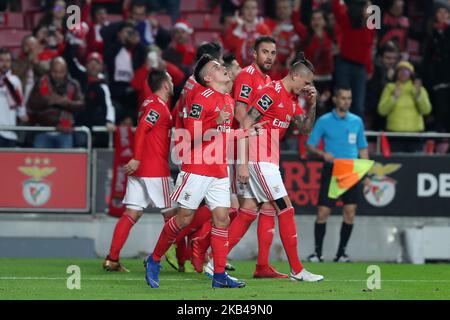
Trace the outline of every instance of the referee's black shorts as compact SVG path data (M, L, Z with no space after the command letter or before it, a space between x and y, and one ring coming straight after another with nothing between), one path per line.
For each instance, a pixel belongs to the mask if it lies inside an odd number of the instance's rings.
M320 189L319 195L318 206L323 206L331 208L335 206L338 199L333 199L328 197L329 186L332 175L333 164L325 161L322 171ZM362 190L361 189L361 183L359 182L344 193L340 198L343 201L344 205L356 204L360 203L359 202Z

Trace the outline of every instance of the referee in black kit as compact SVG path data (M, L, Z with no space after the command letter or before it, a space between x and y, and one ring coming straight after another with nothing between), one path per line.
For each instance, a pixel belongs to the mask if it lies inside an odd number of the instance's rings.
M307 147L308 151L324 159L325 163L323 168L321 182L319 197L317 218L315 224L315 252L308 257L308 261L313 262L323 262L322 251L322 245L326 230L326 223L332 209L336 204L336 200L328 197L329 186L332 174L333 162L334 159L368 159L367 141L364 132L364 125L362 119L349 111L352 101L352 93L350 88L346 87L337 87L334 92L333 101L335 108L330 112L325 114L318 119L307 142ZM360 194L359 184L357 184L342 194L341 198L344 204L343 209L343 220L340 232L340 239L338 248L334 262L351 262L345 251L345 250L353 228L354 219ZM317 148L321 139L324 141L324 151ZM370 179L366 177L364 181L365 185L370 183Z

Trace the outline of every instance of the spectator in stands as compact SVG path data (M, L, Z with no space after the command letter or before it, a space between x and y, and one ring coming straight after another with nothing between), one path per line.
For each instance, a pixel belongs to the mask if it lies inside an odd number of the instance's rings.
M367 130L370 130L380 131L385 129L385 119L378 114L377 109L381 94L387 84L394 81L396 66L400 58L400 53L398 48L394 42L386 42L382 48L374 64L374 73L372 78L368 81L367 86L366 112L365 116Z
M240 65L245 66L250 65L253 61L253 51L255 40L262 35L270 35L272 30L264 23L264 19L262 17L258 17L258 1L254 0L246 0L242 2L241 12L241 16L236 16L234 22L228 30L223 40L223 43L226 50L234 53Z
M35 136L34 143L34 147L39 148L69 148L73 147L73 135L74 113L82 110L84 106L84 99L79 84L68 76L67 64L62 57L55 57L50 64L50 72L42 77L35 85L30 95L27 107L32 124L43 126L52 126L57 127L57 132L44 133L40 133Z
M114 132L115 128L115 109L112 103L110 90L105 82L103 72L103 58L99 53L93 52L88 55L84 74L87 84L85 92L84 90L85 107L82 111L76 114L76 126L86 126L90 128L94 126L106 127L109 132ZM103 133L97 133L93 132L93 146L100 147L108 147L108 136ZM85 141L77 139L77 146L85 146ZM85 134L79 134L75 136L84 139L85 138Z
M450 5L441 4L436 5L435 14L433 18L430 32L428 36L422 66L425 83L430 91L430 95L433 102L433 107L435 122L435 129L440 132L450 132L450 26L450 16L449 12Z
M157 46L152 46L148 54L146 62L136 71L132 80L131 85L137 93L138 97L138 106L140 106L147 97L151 94L151 90L149 86L147 81L149 73L153 70L157 70L166 71L171 75L175 88L184 85L185 75L183 71L175 65L167 61L163 60L161 55L161 51Z
M383 91L378 107L378 111L381 116L387 117L387 123L386 130L396 132L419 132L424 131L424 116L430 114L432 107L426 90L422 85L419 79L414 80L414 68L412 64L406 61L402 61L397 65L395 77L395 82L387 84Z
M22 86L18 77L12 74L11 69L12 58L10 52L5 49L0 49L0 126L16 126L18 117L21 122L27 122L28 120L26 109L23 103ZM17 142L17 133L10 131L0 131L0 147L15 147Z
M282 0L276 2L276 20L269 19L265 19L265 24L270 28L272 35L277 41L277 58L273 67L272 68L270 73L271 79L277 80L282 78L288 74L288 59L294 54L297 43L300 39L295 29L291 18L293 10L292 5L290 0Z
M367 77L373 73L372 55L375 33L375 28L371 29L367 28L367 20L369 15L367 11L368 2L365 0L351 0L349 7L339 0L332 0L332 6L335 17L341 31L340 48L340 55L336 62L335 73L335 84L338 86L351 87L353 96L351 111L359 116L363 116L364 112L366 85Z
M382 47L386 42L391 41L395 42L399 48L401 52L405 52L408 34L408 30L410 25L408 17L406 17L404 13L405 1L403 0L390 0L390 4L388 6L388 10L383 14L382 25L380 31L380 35L379 46Z
M334 69L333 49L334 35L334 31L328 27L325 14L322 10L316 9L312 11L310 24L308 27L303 24L300 19L301 14L300 9L301 1L294 1L294 12L292 16L295 29L301 39L297 52L304 52L305 56L311 61L315 68L315 85L320 95L318 101L318 107L317 112L319 116L328 111L327 107L331 97L331 88L332 76Z
M125 13L124 16L127 16L135 26L135 28L139 33L142 43L147 46L155 44L164 50L169 44L171 40L171 36L168 30L161 26L155 15L154 11L149 14L149 8L152 7L151 2L142 0L140 1L127 1L124 4L125 8L130 8L124 12L129 12L129 15Z
M170 15L173 25L179 19L180 15L180 0L124 0L123 8L126 10L134 4L142 5L146 6L146 9L153 12L159 12Z
M35 83L48 69L45 63L40 62L38 58L41 48L36 38L31 35L29 35L23 38L21 48L22 48L18 58L13 60L12 69L12 73L18 76L21 82L23 90L24 101L24 105L26 105L28 98Z
M173 27L172 37L172 41L168 48L163 52L163 58L168 61L178 66L185 72L186 76L190 76L192 69L195 59L196 52L195 48L192 44L191 36L194 31L192 27L187 21L183 20L179 20Z
M51 3L41 19L38 24L39 28L43 26L47 28L47 46L56 50L58 50L59 55L62 55L64 48L64 36L66 32L67 28L66 7L66 2L63 0L56 0Z
M145 63L147 55L147 51L145 47L140 41L139 35L131 23L126 22L122 22L118 29L116 40L109 44L104 56L105 62L107 67L109 78L109 82L113 100L118 112L124 112L136 121L137 117L137 100L136 93L131 86L130 83L134 76L134 72L138 69Z

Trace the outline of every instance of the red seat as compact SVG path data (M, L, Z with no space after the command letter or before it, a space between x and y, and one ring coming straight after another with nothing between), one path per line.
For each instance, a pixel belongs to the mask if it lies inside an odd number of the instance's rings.
M2 47L11 48L16 48L21 46L22 39L26 36L30 34L30 30L16 29L1 29L0 32L1 45Z
M119 14L108 14L107 19L110 23L115 22L123 21L124 19L123 20L123 15Z
M2 26L6 28L24 29L24 17L22 13L10 12L6 12L8 13L4 13L4 23Z
M170 30L173 27L171 18L169 15L161 14L156 14L155 17L163 28Z
M21 4L22 12L37 11L42 11L43 9L40 5L40 1L38 0L20 0L21 2Z
M184 1L180 1L180 11L181 13L197 11L208 11L208 5L206 0L182 0Z
M221 29L220 19L219 15L212 14L194 13L188 13L190 14L185 14L185 19L192 25L194 29L219 30Z

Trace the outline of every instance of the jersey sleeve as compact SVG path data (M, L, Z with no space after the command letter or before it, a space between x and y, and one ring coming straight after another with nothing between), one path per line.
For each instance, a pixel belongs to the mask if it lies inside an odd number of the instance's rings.
M194 137L194 127L201 125L201 132L203 133L209 129L213 128L217 126L216 122L211 120L212 119L207 119L207 111L210 106L213 102L213 99L202 96L201 91L192 98L191 103L187 111L187 117L183 120L184 128L190 133L191 137Z
M265 87L257 92L254 96L254 98L248 107L248 112L252 108L254 108L260 112L261 114L265 114L269 108L270 108L278 101L279 97L279 95L273 88L269 87Z
M160 109L157 105L153 104L154 105L148 105L145 109L145 113L140 119L136 130L134 148L135 148L134 153L135 154L134 159L141 161L142 160L144 145L145 137L154 127L161 119L162 114Z
M244 103L248 105L251 101L251 93L252 95L254 89L252 87L252 75L245 71L243 71L236 77L234 85L234 92L233 97L236 102L240 102Z
M310 135L308 139L306 144L311 146L318 147L321 139L323 137L324 133L323 127L321 119L319 119L314 126Z

